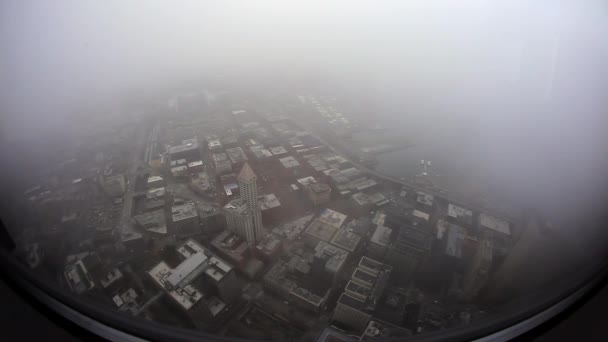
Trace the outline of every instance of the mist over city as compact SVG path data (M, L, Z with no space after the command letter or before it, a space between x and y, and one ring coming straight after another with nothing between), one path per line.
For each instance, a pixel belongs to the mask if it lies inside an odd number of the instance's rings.
M608 190L607 117L608 55L608 14L600 2L538 1L250 1L59 1L4 1L0 6L0 98L4 196L0 216L18 245L18 257L65 291L139 318L230 337L259 339L324 341L331 333L373 339L372 330L384 331L391 336L409 336L474 323L512 300L532 293L605 252L606 233L598 230L592 217L602 211ZM254 325L282 331L278 336L268 336Z

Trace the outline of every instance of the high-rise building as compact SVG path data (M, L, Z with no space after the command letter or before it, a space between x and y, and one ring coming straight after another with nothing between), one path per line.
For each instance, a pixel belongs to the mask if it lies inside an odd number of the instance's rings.
M430 252L431 242L433 237L428 231L416 225L405 225L400 227L396 237L388 251L387 256L389 263L395 267L395 277L404 281L409 280L413 274L417 271L419 267L428 256Z
M257 198L257 177L247 162L246 162L238 176L239 189L241 197L231 201L223 207L226 218L227 225L229 230L234 232L246 240L250 246L255 246L258 241L260 241L263 235L262 227L261 210Z
M376 309L377 304L383 293L393 268L390 266L364 256L361 259L358 266L353 273L351 279L346 286L336 305L333 316L333 321L342 327L355 330L360 333L366 328Z

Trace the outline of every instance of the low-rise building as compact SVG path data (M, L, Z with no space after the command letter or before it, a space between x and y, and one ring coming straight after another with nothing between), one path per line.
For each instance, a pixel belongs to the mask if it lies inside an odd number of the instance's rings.
M213 153L211 156L215 167L216 173L219 175L226 173L228 173L232 171L232 164L227 154L225 153Z
M262 258L268 261L273 260L280 254L282 245L282 240L273 234L268 234L257 244L256 248L257 254Z
M173 269L166 262L162 261L151 269L148 274L159 288L166 292L175 304L183 311L191 317L193 323L199 327L208 329L214 318L220 314L226 306L226 303L235 300L239 294L238 281L231 266L190 238L176 250L182 256L183 261ZM205 283L209 284L219 295L221 299L203 292L206 287Z
M200 149L198 141L196 138L189 139L183 140L181 144L169 147L169 153L171 160L186 159L193 159L195 160L200 159Z
M317 217L308 227L304 235L304 239L308 246L314 248L321 241L329 242L333 237L338 230L338 228L328 224L324 223Z
M156 235L161 235L163 236L167 234L167 228L164 210L162 209L144 213L134 216L133 218L138 228L145 232L149 234Z
M305 216L281 225L272 229L272 233L291 241L296 240L304 231L308 227L310 222L313 220L314 216L312 215L307 215Z
M187 237L196 235L201 233L201 230L198 212L197 212L195 204L191 202L187 202L183 204L172 206L172 217L173 227L177 235L183 237Z
M219 254L231 261L237 267L242 269L246 265L248 253L248 247L246 242L233 232L226 230L224 230L213 239L211 243L213 247L217 250Z
M245 154L241 148L242 147L235 147L233 148L227 149L225 150L234 168L238 168L241 165L248 160L248 159Z

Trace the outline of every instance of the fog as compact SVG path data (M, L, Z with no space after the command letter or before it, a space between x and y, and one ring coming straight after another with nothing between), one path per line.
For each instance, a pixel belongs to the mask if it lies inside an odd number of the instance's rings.
M169 88L185 81L220 75L281 88L281 84L343 88L355 96L366 96L373 115L403 127L403 132L419 143L445 144L446 154L454 159L477 163L476 170L493 179L515 198L559 212L593 206L606 188L606 105L608 26L606 7L594 2L546 1L345 1L73 1L3 1L0 10L2 137L12 140L39 135L61 134L70 114L89 115L91 106L112 103L132 92Z

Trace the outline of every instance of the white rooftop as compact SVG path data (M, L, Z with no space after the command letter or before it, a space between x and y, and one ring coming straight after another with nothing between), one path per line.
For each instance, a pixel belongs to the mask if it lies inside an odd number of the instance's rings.
M203 271L202 269L198 270L197 269L202 267L208 258L204 253L197 253L192 255L181 263L174 269L172 270L170 274L167 278L167 280L173 287L177 286L186 279L190 278L194 278L193 274L196 270L197 274Z
M430 216L428 213L424 213L424 212L418 210L414 210L412 213L412 215L418 218L422 219L426 221L428 221Z
M163 178L160 176L152 176L148 178L147 183L151 183L159 181L163 181Z
M187 285L182 288L178 288L173 290L168 291L171 298L184 309L188 310L203 298L202 294L191 285ZM166 289L167 277L171 274L171 269L163 260L153 268L148 273L159 286Z
M392 231L393 230L389 228L381 225L378 225L374 233L371 238L371 241L375 243L384 247L388 245Z

